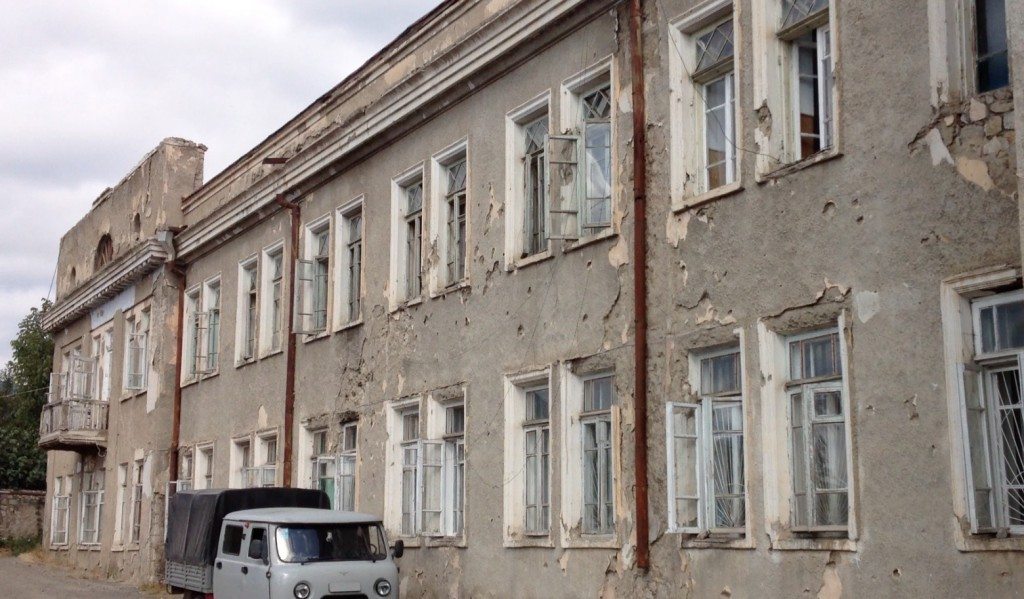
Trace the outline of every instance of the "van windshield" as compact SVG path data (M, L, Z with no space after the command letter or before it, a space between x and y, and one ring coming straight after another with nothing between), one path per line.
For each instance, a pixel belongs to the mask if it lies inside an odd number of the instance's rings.
M276 532L276 541L278 556L283 562L296 563L303 563L319 561L361 561L382 560L387 557L387 549L383 532L379 524L367 523L357 524L328 524L280 526Z

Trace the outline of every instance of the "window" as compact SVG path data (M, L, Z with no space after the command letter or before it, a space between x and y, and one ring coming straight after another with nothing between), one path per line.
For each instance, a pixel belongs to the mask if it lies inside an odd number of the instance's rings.
M231 488L246 488L251 486L251 477L249 471L252 464L251 444L248 438L244 439L236 440L232 443L231 462Z
M246 362L255 359L257 355L257 335L259 318L258 309L258 293L259 285L257 271L258 264L255 257L240 265L239 271L238 334L236 340L237 354L236 359L241 362Z
M261 355L267 355L280 351L282 346L284 319L284 274L283 270L284 260L283 248L279 243L262 251L262 267L260 279L261 287L259 305L264 307L259 314L259 341Z
M550 433L549 410L549 389L545 386L528 389L525 393L525 419L523 423L525 462L525 530L528 534L547 533L550 525Z
M1011 535L1024 535L1024 410L1024 395L1022 391L1022 370L1024 366L1024 293L1016 290L973 301L972 308L975 332L973 361L960 365L958 373L961 390L961 404L968 488L968 502L971 512L971 533L1003 533Z
M974 0L975 50L975 65L977 89L980 93L1008 86L1010 79L1007 37L1005 0Z
M343 425L341 435L341 449L339 461L339 498L337 504L338 509L349 511L355 511L357 446L357 425L354 421Z
M132 499L130 539L131 543L135 544L139 543L141 536L142 506L143 488L144 460L135 460L132 477Z
M400 415L402 463L401 492L401 535L410 536L417 534L418 514L418 477L420 444L419 423L419 409L404 410Z
M150 317L150 311L146 309L126 319L126 348L125 371L125 389L138 391L146 388L148 365L148 344Z
M239 525L227 524L224 529L223 535L224 539L222 545L222 551L224 554L238 556L241 552L241 547L244 536L243 528Z
M506 230L505 249L506 268L511 268L517 261L549 252L548 219L548 149L550 92L546 92L508 114L506 118L506 203L505 226Z
M613 158L612 85L610 63L606 62L593 67L563 83L563 130L570 131L569 135L550 135L548 139L550 205L548 234L550 238L573 240L602 233L611 229L612 223Z
M220 330L221 326L220 281L218 279L205 283L204 288L203 304L206 310L205 365L203 372L205 374L215 373L219 366Z
M614 529L614 497L612 481L613 475L611 424L610 408L614 400L614 390L613 379L610 375L584 379L584 395L583 412L581 416L583 435L583 477L584 481L583 496L583 531L588 534L610 534Z
M248 548L247 557L252 560L262 560L268 555L267 538L267 529L263 527L253 527L251 533ZM261 542L259 546L255 545L257 541Z
M129 486L130 480L130 471L128 463L123 463L118 466L117 475L117 489L115 523L115 527L113 544L116 546L124 546L126 538L125 534L130 525L129 523L131 490Z
M465 462L465 406L448 406L445 411L446 417L444 440L444 526L443 531L446 535L455 536L461 535L464 527Z
M179 463L179 472L177 478L177 491L185 491L193 489L194 462L194 452L190 449L186 449L182 451Z
M731 19L719 24L696 38L696 71L692 76L701 101L700 131L703 142L700 191L709 191L731 183L735 181L737 164L735 138L736 123L735 114L735 94L733 24Z
M833 123L832 94L832 70L830 32L828 25L824 25L800 36L792 41L796 88L795 93L797 98L795 102L799 141L799 158L806 157L830 147Z
M670 403L667 407L668 440L669 522L670 530L696 534L743 534L745 524L744 463L744 438L741 359L738 348L731 348L701 356L696 360L698 400L692 403Z
M843 393L843 375L838 331L819 331L790 338L787 343L789 356L789 380L786 385L789 401L792 490L793 496L792 515L793 531L847 531L849 510L849 468L847 462L846 408Z
M438 253L438 266L430 269L431 291L437 293L446 288L462 284L466 279L467 218L468 202L467 198L468 180L468 153L465 141L460 141L432 157L431 202L428 206L430 211L430 229L431 243Z
M417 183L405 189L406 202L405 223L406 257L405 270L405 298L409 299L420 296L422 286L422 261L421 254L423 229L422 208L422 183Z
M103 479L104 470L83 472L80 498L79 543L83 545L97 545L100 540L100 527L104 488Z
M186 293L186 302L185 313L187 330L183 342L185 344L182 379L187 381L195 379L200 371L199 367L201 348L200 344L205 318L201 310L200 290L197 288Z
M247 478L245 487L273 487L276 483L278 452L277 435L263 435L258 437L258 465L246 469ZM248 456L248 449L246 446L244 459L252 462Z
M94 271L99 271L113 260L114 252L114 245L110 234L103 234L99 240L94 257Z
M332 507L336 508L338 504L336 493L336 462L330 450L328 440L328 430L324 428L318 430L310 431L312 446L311 458L312 462L312 488L324 491L330 500Z
M50 541L52 546L62 546L68 544L68 527L71 486L71 476L56 476L54 480L54 488L52 502Z
M111 389L111 375L113 364L113 331L109 329L93 337L92 352L96 360L98 370L95 377L93 397L100 401L109 401Z
M328 324L328 291L330 286L331 268L331 261L330 221L328 216L306 227L306 240L305 259L297 260L296 271L296 285L295 320L297 333L313 336L326 332Z
M211 444L207 446L202 446L197 449L196 473L195 484L197 489L209 489L213 488L214 453L214 448Z
M336 297L340 298L335 309L337 325L341 326L359 321L361 317L362 274L363 256L363 222L362 199L358 199L338 210L339 247L338 270Z
M418 300L422 293L424 214L423 164L420 164L392 180L390 266L390 278L388 290L389 309L394 310L404 304Z

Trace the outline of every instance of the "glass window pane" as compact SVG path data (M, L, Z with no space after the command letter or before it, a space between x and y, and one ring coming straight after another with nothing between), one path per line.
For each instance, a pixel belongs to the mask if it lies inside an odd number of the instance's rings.
M997 323L998 328L996 337L999 341L999 349L1014 349L1024 347L1024 300L1001 305L997 307Z
M691 407L677 407L672 411L673 423L673 463L672 482L673 496L676 502L676 525L680 527L697 527L699 508L697 440L696 434L697 426L697 411Z
M549 419L549 411L548 388L531 390L526 393L526 421L543 420Z
M979 311L981 344L983 352L990 352L995 351L995 334L994 307L987 307Z
M841 394L839 391L827 391L823 392L814 392L814 411L816 417L831 417L842 416L843 411L842 407Z
M614 391L613 386L613 378L609 376L586 380L584 384L584 411L588 412L609 409L614 401L613 396Z
M742 431L742 406L737 402L716 402L712 409L712 433L713 437L712 456L715 526L720 527L742 527L745 520L743 436Z
M740 375L740 352L736 352L701 360L701 393L712 394L732 392L739 392L741 386Z
M806 456L804 416L802 396L799 392L790 395L791 441L792 480L794 494L793 517L795 526L803 526L807 524L807 505Z

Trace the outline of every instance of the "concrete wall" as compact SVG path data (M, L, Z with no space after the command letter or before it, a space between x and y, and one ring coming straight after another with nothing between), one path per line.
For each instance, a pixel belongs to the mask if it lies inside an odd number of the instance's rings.
M45 500L45 492L24 490L0 490L0 539L39 538L42 533L43 511Z

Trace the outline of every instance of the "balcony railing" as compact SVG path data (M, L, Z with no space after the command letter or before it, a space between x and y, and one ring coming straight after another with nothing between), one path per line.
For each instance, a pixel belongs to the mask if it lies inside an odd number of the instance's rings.
M107 434L108 402L74 399L65 399L55 403L50 403L44 406L41 414L39 434L40 434L39 446L44 449L73 449L83 446L105 446Z

